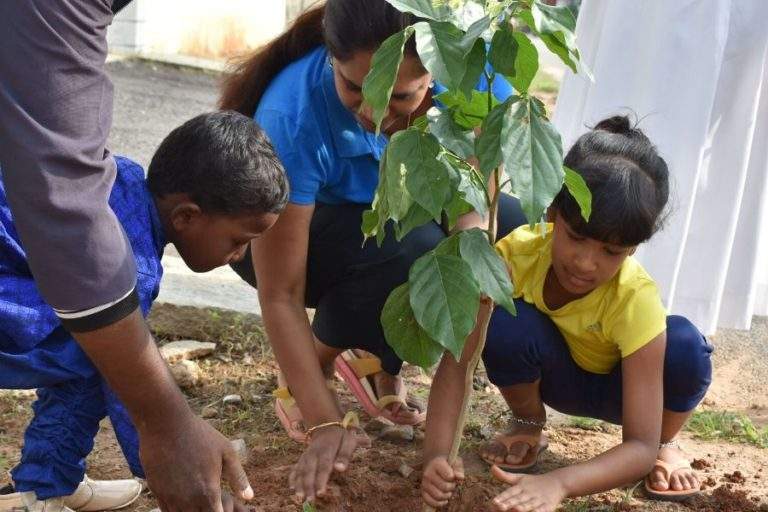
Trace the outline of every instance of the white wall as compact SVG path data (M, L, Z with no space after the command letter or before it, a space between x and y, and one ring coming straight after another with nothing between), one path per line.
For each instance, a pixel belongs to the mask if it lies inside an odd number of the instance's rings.
M176 55L208 59L219 59L231 57L260 46L284 30L286 19L286 0L169 0L135 0L115 17L109 32L110 49L114 52L159 55Z

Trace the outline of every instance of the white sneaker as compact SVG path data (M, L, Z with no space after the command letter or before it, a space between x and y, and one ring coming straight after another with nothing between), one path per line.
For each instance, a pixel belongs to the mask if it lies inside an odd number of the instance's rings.
M64 498L54 498L41 501L38 500L34 492L24 492L20 493L22 502L25 507L19 510L30 512L75 512L64 505Z
M52 512L86 512L118 510L132 504L140 495L143 489L142 483L134 479L96 481L86 477L73 494L67 497L49 499L42 501L37 500L36 495L32 492L5 494L0 494L0 511Z
M92 480L86 475L84 479L73 494L64 499L64 504L72 510L80 512L106 511L117 510L128 506L138 499L143 489L142 483L134 479L114 480Z

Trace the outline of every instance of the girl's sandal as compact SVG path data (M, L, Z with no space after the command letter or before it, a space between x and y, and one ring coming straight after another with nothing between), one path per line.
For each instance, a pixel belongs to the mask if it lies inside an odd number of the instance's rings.
M479 455L487 464L494 465L505 471L515 473L527 473L533 470L538 463L540 455L548 448L548 443L543 435L537 435L518 434L514 435L500 435L493 441L500 444L506 448L507 454L514 443L523 443L529 446L528 452L522 461L518 464L498 463L484 456L481 450Z
M650 473L644 478L644 486L645 492L650 499L665 501L676 502L685 501L700 494L701 490L700 486L696 488L678 491L671 489L664 491L657 490L652 487L652 483L650 479ZM692 469L691 464L686 461L681 461L673 464L657 459L653 468L652 472L658 469L662 471L667 482L669 482L674 472L685 469Z
M335 365L337 373L346 383L366 412L372 417L383 417L392 422L403 424L403 421L397 421L387 406L394 403L399 403L404 406L413 407L421 411L411 422L406 423L410 425L416 425L422 423L426 420L426 411L422 404L403 396L393 395L377 396L371 378L375 374L383 371L380 360L374 357L361 358L352 350L346 350L336 358Z

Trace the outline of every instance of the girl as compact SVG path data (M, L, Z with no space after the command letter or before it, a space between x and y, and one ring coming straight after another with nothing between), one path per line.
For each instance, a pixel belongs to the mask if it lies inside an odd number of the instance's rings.
M287 32L243 62L225 84L221 106L252 116L266 130L285 166L291 184L290 203L273 230L252 246L245 261L234 269L258 290L267 334L285 378L281 378L275 408L291 438L305 441L307 429L312 429L311 442L291 478L298 495L310 498L323 491L332 467L343 470L359 439L341 427L341 412L324 379L332 377L335 365L371 415L382 415L397 423L414 424L423 421L425 408L408 397L399 375L402 363L385 341L379 318L387 297L394 288L406 281L411 262L436 246L447 234L434 222L417 229L397 243L390 231L382 248L371 242L363 246L360 215L370 207L378 181L379 160L391 134L406 127L434 105L433 97L442 90L420 63L413 38L407 44L405 57L396 81L381 136L375 136L371 110L362 100L361 88L374 52L388 37L417 21L412 15L401 13L384 0L331 0L301 16ZM505 195L499 217L502 234L525 222L517 201ZM502 101L513 92L508 84L496 79L492 92ZM488 221L470 213L459 221L462 230ZM358 359L350 348L366 350L377 357ZM316 308L311 326L304 308ZM486 82L477 86L487 91Z
M496 248L507 263L515 288L516 317L499 307L493 313L483 357L490 380L497 385L510 408L508 431L480 450L482 458L493 465L492 474L511 486L492 500L494 509L502 511L553 512L564 498L601 492L631 482L645 475L645 489L651 497L678 501L697 493L700 485L676 440L688 416L703 398L711 380L710 345L686 318L666 315L655 283L631 255L658 230L668 197L668 167L646 136L623 116L604 120L578 140L565 159L565 164L582 175L593 195L591 220L585 222L574 199L563 188L549 209L546 233L522 226L498 243ZM450 426L455 425L459 410L457 401L468 358L459 361L444 356L434 382L427 425L426 466L422 482L423 497L431 506L445 505L462 473L460 462L451 467L445 459L450 447ZM546 418L544 404L567 414L592 417L623 426L623 443L589 461L535 476L520 474L532 470L547 442L542 433ZM477 331L469 337L465 356L479 340Z

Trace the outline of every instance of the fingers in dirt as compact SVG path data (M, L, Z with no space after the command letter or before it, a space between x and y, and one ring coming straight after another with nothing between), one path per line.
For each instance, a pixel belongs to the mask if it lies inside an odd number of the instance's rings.
M232 489L240 499L247 501L253 499L254 493L249 481L246 473L240 462L238 457L233 448L228 444L223 455L222 473Z

